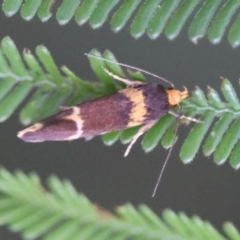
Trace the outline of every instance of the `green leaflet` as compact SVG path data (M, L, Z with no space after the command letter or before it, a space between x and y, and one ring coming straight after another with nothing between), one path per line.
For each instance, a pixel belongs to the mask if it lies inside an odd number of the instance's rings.
M231 47L236 47L240 45L239 16L235 21L231 22L232 17L239 8L239 0L230 0L225 2L220 0L213 1L185 0L130 0L123 1L115 0L87 0L83 1L79 0L62 0L60 5L55 7L56 2L53 0L39 0L35 1L29 0L24 1L20 0L4 0L2 9L6 16L12 16L20 11L23 19L30 21L37 14L39 19L44 22L54 16L60 25L67 24L73 17L78 25L82 25L88 21L90 25L94 29L102 27L105 22L109 19L111 29L116 32L120 31L129 21L130 33L133 37L138 38L147 33L150 38L154 39L160 36L163 31L170 40L177 37L188 21L192 21L188 26L188 37L195 43L201 38L207 36L211 43L216 44L220 42L226 34ZM56 12L51 12L54 7L56 8ZM229 32L225 31L230 28Z
M217 231L208 221L204 221L198 216L189 217L182 212L176 213L169 209L164 210L161 217L157 216L150 208L142 204L136 207L129 203L121 206L114 210L115 213L111 213L102 208L99 209L96 205L90 202L83 194L78 192L69 180L61 180L57 177L53 175L49 177L45 188L41 183L38 176L34 174L25 175L22 171L18 171L11 173L2 167L0 170L0 224L8 226L9 230L13 232L19 232L24 239L75 239L116 239L120 240L127 239L160 239L184 239L188 240L193 239L226 239L226 236L232 239L236 239L240 238L239 232L231 222L224 223L223 234Z

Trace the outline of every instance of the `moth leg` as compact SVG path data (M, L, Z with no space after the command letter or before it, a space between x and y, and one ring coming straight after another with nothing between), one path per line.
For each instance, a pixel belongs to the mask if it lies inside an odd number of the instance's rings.
M120 77L114 74L104 67L101 68L107 73L107 74L115 79L124 83L128 86L132 86L141 85L145 84L145 83L138 81L134 81L123 78Z
M156 120L154 120L150 122L140 128L139 130L134 136L127 148L124 154L124 157L126 157L129 153L134 143L136 142L138 138L148 130L158 121Z
M190 117L183 115L181 115L172 111L169 111L168 113L178 118L183 119L187 119L187 120L199 123L204 123L204 122L195 118Z

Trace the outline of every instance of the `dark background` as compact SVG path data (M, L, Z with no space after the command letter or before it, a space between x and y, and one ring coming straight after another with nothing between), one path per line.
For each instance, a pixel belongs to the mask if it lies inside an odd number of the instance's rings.
M200 151L194 161L188 165L183 165L178 156L180 143L184 140L186 130L183 126L179 131L180 138L164 174L160 187L155 198L151 198L152 192L167 152L160 145L151 153L145 154L141 148L140 141L135 144L130 154L127 158L122 157L127 146L117 143L111 147L104 146L99 136L87 142L82 139L70 142L42 143L32 144L23 142L16 137L16 133L23 128L19 122L18 111L7 121L0 124L1 165L11 171L21 169L27 173L34 171L39 174L43 182L52 172L61 178L69 178L77 190L84 193L92 201L108 209L130 202L136 206L141 203L148 204L159 216L165 208L170 208L176 212L183 211L189 216L196 214L205 220L209 220L216 228L221 229L224 221L230 220L240 229L239 207L240 197L240 172L231 168L228 162L219 167L214 164L211 157L206 159ZM238 86L240 55L239 48L233 50L225 38L218 46L213 46L205 39L200 40L196 46L187 39L187 29L174 41L168 41L164 35L154 41L145 36L136 41L129 33L129 26L125 27L120 33L116 34L111 31L108 23L98 30L91 29L88 24L80 28L73 20L65 26L59 26L54 17L46 23L42 23L36 18L29 23L16 16L8 18L0 12L0 39L8 35L14 40L20 51L25 47L29 48L33 53L37 45L43 44L50 50L58 66L66 65L79 76L85 79L96 79L84 54L94 48L101 50L110 49L121 62L140 67L169 79L178 87L187 86L190 91L197 85L205 90L208 84L219 91L220 85L220 75L229 78L239 93ZM9 234L5 227L0 227L0 239L21 239L18 235Z

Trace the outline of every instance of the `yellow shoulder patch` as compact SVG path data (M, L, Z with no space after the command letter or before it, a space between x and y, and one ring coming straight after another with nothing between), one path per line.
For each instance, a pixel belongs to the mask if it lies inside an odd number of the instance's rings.
M140 90L133 88L127 88L120 91L120 92L128 98L132 102L133 106L129 115L130 120L127 126L127 127L131 127L135 126L140 125L144 122L146 114L147 114L146 104L144 103L144 99L143 92Z

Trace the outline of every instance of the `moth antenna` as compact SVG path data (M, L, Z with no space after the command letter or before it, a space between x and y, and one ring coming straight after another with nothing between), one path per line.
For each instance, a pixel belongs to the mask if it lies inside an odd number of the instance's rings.
M138 68L127 64L116 62L102 58L102 57L97 56L86 53L85 54L85 55L91 57L102 60L106 62L107 62L117 65L132 69L138 71L139 71L146 74L161 80L171 85L172 88L175 88L174 84L170 81L162 77L152 73L143 69Z
M166 167L168 162L169 162L170 156L172 152L173 148L175 144L175 141L177 136L177 132L180 122L181 117L180 119L180 117L182 112L182 108L180 105L180 109L177 123L174 133L174 137L172 146L170 148L168 153L161 170L155 186L154 189L152 196L153 198L156 194L156 192L157 190L163 175L163 173Z

